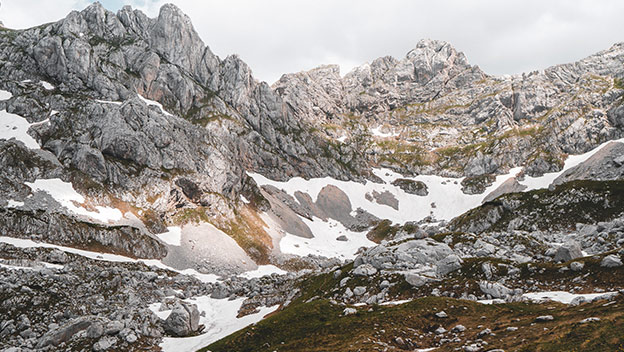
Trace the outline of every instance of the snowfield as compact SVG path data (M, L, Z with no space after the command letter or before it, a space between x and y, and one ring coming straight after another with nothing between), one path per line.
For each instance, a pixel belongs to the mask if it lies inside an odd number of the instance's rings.
M180 338L166 337L160 346L164 352L180 352L195 351L235 332L261 320L268 314L274 312L279 306L269 307L260 307L259 313L251 314L237 319L238 311L246 298L239 298L234 300L222 299L215 299L208 296L201 296L186 300L186 302L197 305L200 313L205 312L204 316L200 317L200 324L203 324L205 333L197 336ZM149 306L152 311L162 319L166 319L172 310L159 311L160 303L156 303Z
M38 179L31 183L29 182L24 183L34 191L43 191L47 193L63 206L75 214L82 215L104 222L113 222L121 220L123 215L119 209L107 207L95 206L96 211L90 211L85 208L77 205L85 203L85 198L74 189L71 183L65 182L58 178L54 179Z
M336 186L348 196L353 210L360 208L382 219L388 219L397 224L402 224L408 221L418 221L430 216L437 220L450 220L482 204L485 197L510 178L515 177L522 171L522 166L511 169L507 174L497 176L495 182L481 194L472 195L464 194L461 190L461 183L464 178L452 178L433 175L421 175L414 177L407 177L388 169L373 169L374 174L383 180L384 183L343 181L328 177L305 180L299 176L283 182L269 179L257 173L248 173L259 186L270 185L282 190L294 198L294 194L298 191L309 194L315 203L319 193L327 185ZM315 217L311 220L300 217L313 233L315 238L308 239L286 233L277 225L262 217L269 226L269 232L280 239L279 245L281 252L303 256L311 254L344 259L353 259L358 248L376 245L365 237L365 233L352 232L334 220L324 221ZM606 142L586 153L579 155L570 155L565 162L563 169L559 172L546 174L541 177L528 177L518 183L527 186L526 191L548 187L561 174L585 161L610 142L624 143L624 139ZM400 178L423 182L427 187L429 195L421 196L407 193L391 183ZM365 198L374 192L380 193L389 192L398 202L398 209ZM343 234L348 241L337 241L336 238Z
M247 279L258 278L274 274L283 275L289 273L273 265L268 265L259 265L257 269L245 272L239 275L240 276Z
M11 98L12 98L12 93L5 90L0 90L0 100L5 101L3 100L7 100Z
M588 159L609 143L614 142L624 143L624 138L615 140L605 142L593 149L583 154L575 155L569 155L567 159L565 160L563 169L558 172L544 174L542 177L536 177L526 176L524 180L519 183L528 186L527 191L538 189L547 188L555 179L568 170L582 163Z
M342 260L354 259L359 248L375 246L375 243L367 239L366 233L350 231L337 221L333 220L324 221L315 217L313 222L305 218L301 218L304 223L308 226L314 235L314 238L305 238L288 234L282 238L279 244L281 252L302 256L315 255L338 258ZM340 236L344 236L348 239L342 242L336 239Z
M36 140L27 133L28 129L33 125L37 124L39 123L29 123L25 118L18 115L9 113L5 109L0 112L0 139L4 139L9 140L13 138L24 143L29 149L40 149L40 147ZM1 94L0 99L7 96L5 94Z

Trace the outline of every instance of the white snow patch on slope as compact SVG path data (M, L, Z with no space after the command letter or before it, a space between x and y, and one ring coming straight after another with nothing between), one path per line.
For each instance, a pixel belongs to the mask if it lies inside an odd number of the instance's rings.
M56 88L53 85L46 81L40 81L40 82L44 88L44 89L49 90L53 90Z
M8 91L4 90L0 90L0 100L7 100L11 98L12 98L12 93Z
M139 94L138 97L144 102L148 105L152 105L158 107L164 114L169 116L173 116L174 115L170 113L165 110L163 106L159 102L152 100L148 99L144 97Z
M77 192L74 189L71 183L65 182L60 179L57 178L53 179L38 179L32 183L26 182L25 184L30 187L33 191L43 191L49 194L63 206L75 214L87 216L103 222L115 221L119 221L123 216L120 210L114 208L98 206L95 207L97 211L90 211L77 205L85 202L85 198Z
M7 207L10 208L15 208L24 206L24 202L12 200L13 199L9 200L8 201Z
M205 325L205 329L206 333L193 337L179 338L165 337L160 346L164 352L178 352L195 351L252 324L262 320L264 316L276 310L279 306L269 307L261 307L259 312L239 318L237 318L238 311L246 298L240 298L235 300L219 299L214 299L208 296L201 296L186 300L186 302L197 305L200 312L205 312L199 323ZM171 311L158 312L159 303L157 303L149 306L158 316L166 318Z
M518 182L529 187L525 191L535 190L536 189L547 188L555 179L568 170L578 165L587 160L608 144L614 142L624 143L624 138L620 139L614 140L603 143L590 151L583 154L575 155L569 155L567 159L565 160L563 169L557 172L544 174L542 177L536 177L526 176L524 180Z
M162 241L168 244L176 246L180 246L181 244L182 230L179 226L173 226L171 227L167 227L168 231L157 235Z
M19 266L11 265L0 263L0 268L4 268L10 270L35 270L35 268L31 267Z
M0 139L4 139L8 140L13 138L24 143L29 149L39 149L40 147L36 140L27 133L27 132L31 125L37 124L38 123L30 124L25 118L18 115L9 113L5 109L0 112Z
M113 262L141 262L146 265L168 270L191 276L193 276L203 282L210 283L214 283L218 281L218 276L214 274L206 274L200 273L193 269L178 270L163 264L160 260L152 259L137 259L115 254L95 252L41 242L37 242L27 239L23 239L4 236L0 236L0 243L7 243L20 248L53 248L92 259Z
M404 299L406 300L388 301L380 303L380 305L391 306L399 305L411 302L413 300L411 299Z
M122 102L114 101L110 101L95 99L96 102L107 104L122 105Z
M274 274L283 275L289 273L279 268L274 265L259 265L257 269L245 272L238 276L249 279L258 278L265 276Z
M259 185L271 185L283 190L293 197L296 191L308 193L314 202L322 188L328 185L333 185L339 188L348 195L353 209L361 208L382 219L388 219L395 223L404 223L408 221L417 221L431 215L435 218L441 220L449 220L481 204L484 197L505 181L520 172L521 168L513 168L508 174L497 176L496 180L483 194L471 195L464 194L461 190L461 182L464 178L453 178L430 175L421 175L414 177L406 177L388 169L376 169L372 171L386 183L381 184L368 181L361 183L353 181L341 181L329 177L306 180L300 177L296 177L284 182L271 180L257 173L248 173ZM398 178L403 178L423 182L427 185L429 194L425 196L420 196L407 193L397 186L390 183ZM366 199L365 195L374 191L381 193L388 191L399 201L399 209L396 210L388 206L372 202ZM318 234L313 230L314 236Z
M313 221L305 218L300 218L310 229L315 236L312 238L305 238L289 234L286 234L280 241L279 245L282 252L302 256L306 256L310 254L328 257L334 257L346 260L355 258L357 250L362 247L371 247L377 245L366 237L366 232L359 233L348 230L341 224L334 220L324 221L314 216ZM338 241L336 238L343 235L347 237L347 241Z
M590 294L575 294L564 291L547 291L541 292L526 293L522 295L530 300L539 301L547 300L559 302L565 304L570 304L575 298L582 297L586 300L591 300L601 296L605 296L606 297L610 295L617 294L617 292L592 293Z
M375 136L384 138L391 137L399 136L399 134L393 132L385 133L381 131L382 127L381 125L377 127L369 130Z

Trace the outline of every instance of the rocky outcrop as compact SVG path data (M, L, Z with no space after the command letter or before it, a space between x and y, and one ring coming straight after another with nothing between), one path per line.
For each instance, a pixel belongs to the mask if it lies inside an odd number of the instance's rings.
M174 336L182 337L191 335L199 330L199 322L200 314L195 304L189 304L182 302L175 307L164 322L164 328L166 332Z
M569 181L578 180L615 180L624 178L624 143L618 142L611 142L599 150L588 159L576 166L567 170L553 181L553 185L558 185Z
M397 186L407 193L409 194L413 194L421 196L426 196L429 194L427 186L424 182L420 181L412 180L408 179L398 178L392 182L392 185Z
M27 210L11 208L0 208L0 232L9 236L21 238L35 239L40 241L89 250L113 253L136 258L163 258L168 253L165 245L139 229L134 227L121 225L114 226L98 224L79 220L71 216L60 213L54 213L43 210Z
M511 177L491 192L483 199L483 203L491 201L497 198L502 195L509 193L521 192L525 190L527 186L520 184L515 177Z
M464 54L458 52L448 43L432 40L422 40L403 58L384 57L356 68L340 79L337 68L324 66L305 72L285 75L272 87L303 119L316 122L318 127L332 140L337 139L348 145L358 143L358 148L366 147L372 162L407 174L432 173L460 176L484 176L503 173L513 166L525 166L527 174L533 176L560 170L565 155L582 153L607 140L622 137L618 99L624 92L617 80L622 77L622 56L624 45L620 44L572 64L554 66L545 70L505 77L488 76L477 67L469 65ZM392 126L389 134L380 132L378 126ZM467 192L480 193L479 189L466 188ZM582 112L572 106L585 106Z
M556 252L553 260L556 262L565 262L579 258L583 256L580 244L575 241L568 241L568 242L559 247Z

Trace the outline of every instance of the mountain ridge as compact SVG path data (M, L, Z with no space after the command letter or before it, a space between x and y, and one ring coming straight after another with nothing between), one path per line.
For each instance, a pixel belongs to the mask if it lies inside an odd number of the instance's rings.
M95 3L54 23L23 30L0 29L0 214L4 214L0 246L0 296L0 338L0 348L55 349L185 349L201 348L273 311L279 327L356 320L388 303L398 305L392 312L399 318L424 301L455 314L466 299L475 310L482 304L502 303L501 310L530 307L510 316L523 318L522 331L491 327L506 340L497 341L473 319L457 330L448 314L419 307L427 322L417 332L400 330L398 335L378 334L372 324L357 331L363 341L351 341L342 329L336 340L368 349L373 345L395 350L429 347L478 351L487 345L509 347L519 338L533 338L533 321L561 322L532 314L551 309L533 300L540 292L558 289L580 301L599 299L620 302L624 229L621 207L624 124L624 45L620 44L578 61L520 75L499 77L488 75L445 41L422 40L402 58L381 57L340 77L338 66L326 65L307 71L283 75L273 86L255 79L249 66L236 55L217 57L196 33L189 19L176 5L164 5L155 19L127 6L114 13ZM551 312L581 318L584 310L572 306ZM591 312L607 321L609 309L593 303ZM241 344L252 327L223 341ZM301 310L311 318L303 324L290 324ZM274 350L273 339L259 335L263 348ZM293 348L307 340L296 332L290 336ZM568 332L579 324L571 320L561 324ZM543 294L561 300L561 295Z

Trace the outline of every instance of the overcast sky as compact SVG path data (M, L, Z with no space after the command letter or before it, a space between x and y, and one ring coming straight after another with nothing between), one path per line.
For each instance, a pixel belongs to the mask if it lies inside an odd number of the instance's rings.
M222 58L235 52L249 64L258 79L273 82L285 73L310 69L321 64L340 63L343 75L355 66L385 55L401 58L422 38L446 40L466 55L471 63L478 65L487 73L499 75L526 72L580 59L624 40L624 1L618 0L520 0L516 1L484 0L413 1L401 0L366 1L362 0L332 1L256 0L102 0L102 4L109 10L116 11L126 3L143 10L151 17L157 16L159 7L166 2L174 3L190 16L199 34L207 45ZM80 10L92 2L85 0L1 0L0 19L8 28L23 28L58 20L74 9Z

